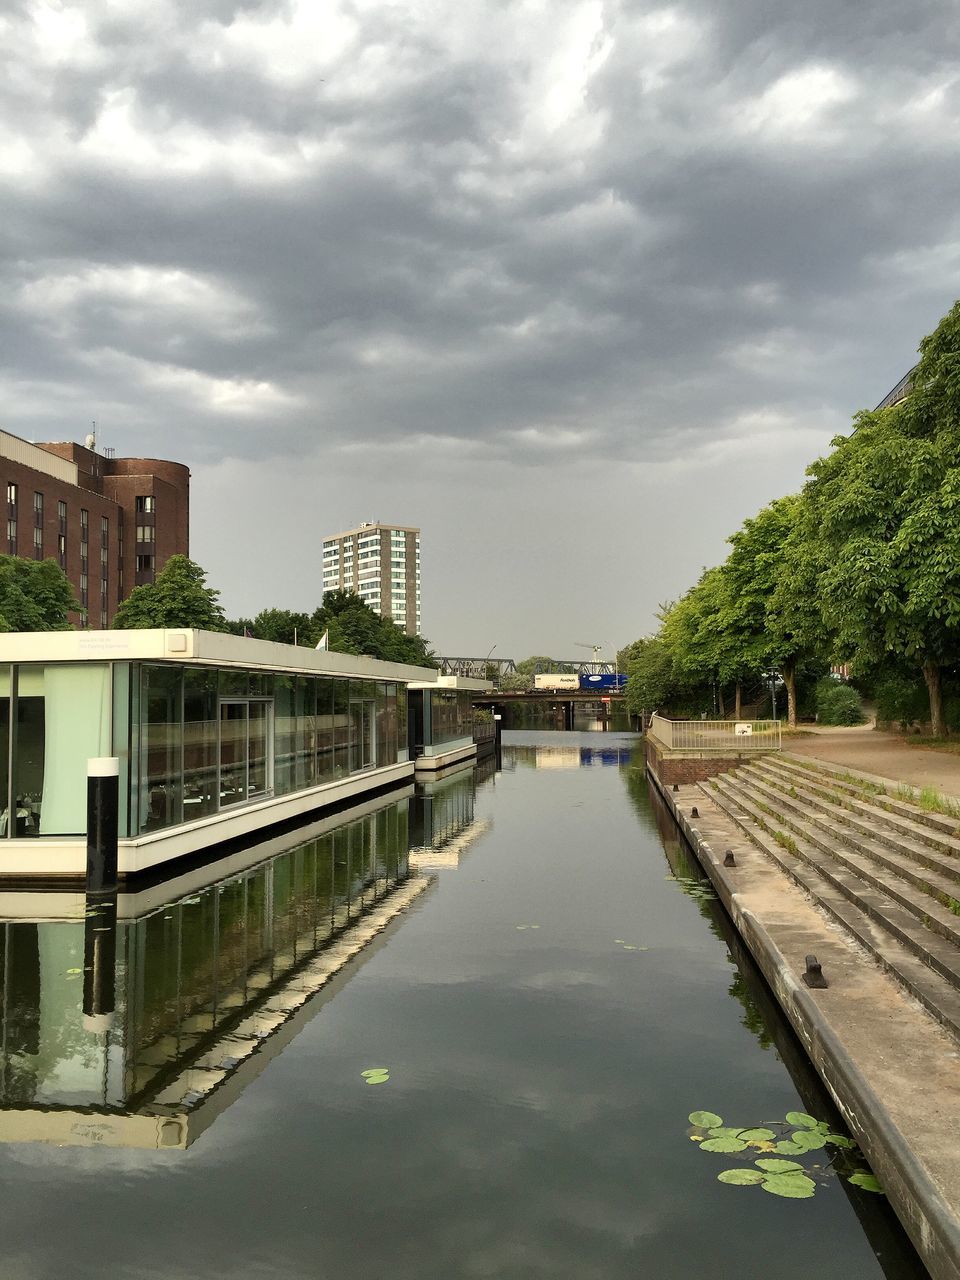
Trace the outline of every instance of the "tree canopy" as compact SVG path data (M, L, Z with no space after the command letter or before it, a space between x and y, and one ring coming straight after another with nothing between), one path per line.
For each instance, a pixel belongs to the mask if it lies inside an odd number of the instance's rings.
M776 667L787 685L789 723L796 723L798 670L814 674L832 660L851 662L860 671L887 669L897 681L910 663L926 682L932 731L937 735L945 731L942 679L960 664L960 301L922 343L909 395L897 405L855 416L853 433L833 439L831 452L811 465L803 492L772 501L729 539L731 550L723 564L709 571L678 601L662 611L660 632L627 648L629 698L634 708L661 706L713 681L720 690Z
M157 575L154 583L136 587L118 609L113 625L120 629L185 627L216 631L225 630L225 617L219 601L219 592L207 586L205 570L184 555L173 555Z
M79 611L81 607L64 572L53 559L38 561L7 555L0 555L0 630L8 632L66 630L72 628L67 614Z

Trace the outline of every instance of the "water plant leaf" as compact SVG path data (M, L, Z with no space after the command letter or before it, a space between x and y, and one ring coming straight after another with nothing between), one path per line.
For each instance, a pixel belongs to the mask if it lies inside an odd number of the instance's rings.
M803 1151L810 1151L822 1149L826 1144L826 1135L819 1132L807 1129L801 1129L795 1131L791 1136L791 1141Z
M826 1142L839 1148L848 1149L854 1148L857 1144L852 1140L842 1135L831 1133L826 1133Z
M815 1182L807 1176L799 1174L797 1175L783 1175L766 1179L761 1185L763 1190L785 1198L810 1198L815 1194L816 1186Z
M722 1125L722 1118L714 1113L700 1110L690 1113L688 1117L689 1123L702 1128L708 1129Z
M885 1194L882 1185L873 1173L861 1171L850 1176L849 1181L864 1190L881 1194Z
M77 975L84 971L80 968L71 968L66 971L68 976Z
M817 1129L821 1123L807 1113L792 1111L787 1113L785 1118L788 1123L796 1128L811 1129Z
M382 1067L364 1070L360 1073L368 1085L374 1085L381 1084L389 1080L389 1069Z
M802 1154L804 1149L789 1139L785 1139L775 1143L775 1150L782 1155L789 1155Z
M757 1159L755 1162L758 1167L768 1173L779 1174L783 1174L796 1172L803 1173L803 1166L793 1161L770 1158Z
M744 1141L749 1143L756 1142L766 1142L774 1140L776 1135L772 1130L762 1127L757 1128L744 1129L739 1132L738 1136Z
M717 1175L717 1180L729 1185L755 1185L764 1181L764 1175L759 1171L746 1168L734 1168L723 1171Z
M708 1136L712 1138L742 1138L743 1131L738 1127L721 1126L711 1128L708 1132Z
M700 1149L720 1153L738 1153L747 1149L747 1144L735 1138L729 1137L709 1138L702 1143Z

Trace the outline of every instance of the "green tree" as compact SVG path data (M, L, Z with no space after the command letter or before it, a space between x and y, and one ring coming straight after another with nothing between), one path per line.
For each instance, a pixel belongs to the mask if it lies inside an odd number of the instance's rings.
M68 613L80 611L81 607L63 570L51 559L36 561L8 555L0 555L0 631L46 631L71 629Z
M322 605L310 616L309 623L318 641L326 631L328 648L338 652L368 655L386 661L418 666L435 667L436 663L425 639L419 635L410 636L391 619L382 617L372 609L356 594L343 590L335 590L324 595Z
M628 711L635 715L656 710L666 705L675 688L672 659L666 644L660 635L638 639L629 647L630 653L627 662L626 702Z
M559 663L554 659L545 655L532 655L515 663L516 670L519 675L532 676L538 673L570 673L574 669L568 664Z
M226 622L222 608L218 602L219 592L207 586L205 571L186 556L176 555L170 558L158 574L154 583L136 587L122 604L115 615L114 626L123 629L185 627L216 631L226 630Z
M960 658L960 301L920 345L921 359L913 374L911 395L897 406L858 415L852 436L835 438L831 454L812 465L805 495L826 565L818 581L826 620L835 633L842 656L878 663L889 657L910 659L922 672L927 687L932 732L938 736L946 731L941 673Z

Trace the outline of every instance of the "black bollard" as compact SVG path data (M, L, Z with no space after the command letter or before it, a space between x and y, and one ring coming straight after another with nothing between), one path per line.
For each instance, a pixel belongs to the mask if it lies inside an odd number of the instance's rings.
M695 805L691 810L691 818L699 818L698 808Z
M115 1007L115 978L117 923L117 892L87 894L84 933L83 1022L87 1031L104 1032L112 1026Z
M725 853L723 861L723 865L726 867L731 867L736 866L736 861L735 856L732 850L728 849Z
M675 783L674 783L672 787L673 792L675 793L679 791L679 785Z
M806 955L805 960L806 969L801 978L808 987L821 989L828 987L828 983L822 972L822 968L815 955Z
M118 844L119 761L117 757L88 758L87 767L87 857L86 886L88 894L113 891L117 885L118 859L117 854Z

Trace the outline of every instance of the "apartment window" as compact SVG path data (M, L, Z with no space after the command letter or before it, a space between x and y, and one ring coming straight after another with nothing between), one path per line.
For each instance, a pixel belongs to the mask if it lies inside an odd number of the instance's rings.
M108 624L107 611L105 608L102 608L100 612L100 625L101 629L106 629Z
M39 492L34 492L34 502L35 524L38 528L42 527L44 510L44 495Z
M7 497L8 505L15 508L17 504L17 499L18 487L16 483L8 482L7 487Z
M67 506L66 502L62 500L58 500L58 516L59 532L64 535L67 530Z
M107 548L109 541L109 519L105 516L101 518L101 548Z
M108 561L108 549L105 547L101 547L100 554L100 562L103 567L103 571L105 574Z
M136 541L139 543L150 543L155 541L155 527L151 525L138 525L136 528Z
M81 538L81 542L85 544L88 540L89 526L89 512L85 509L81 509L80 514Z
M34 558L38 560L43 559L43 532L42 528L36 527L33 532L33 536Z
M155 513L155 496L138 495L135 500L135 508L138 513Z
M66 535L61 532L58 536L58 562L61 568L66 568Z
M81 573L79 580L80 592L80 602L85 611L88 604L88 577L86 573Z
M154 555L136 555L136 570L138 574L141 573L152 572L154 567Z
M17 523L16 518L8 519L7 526L8 548L8 554L16 555L17 551Z

